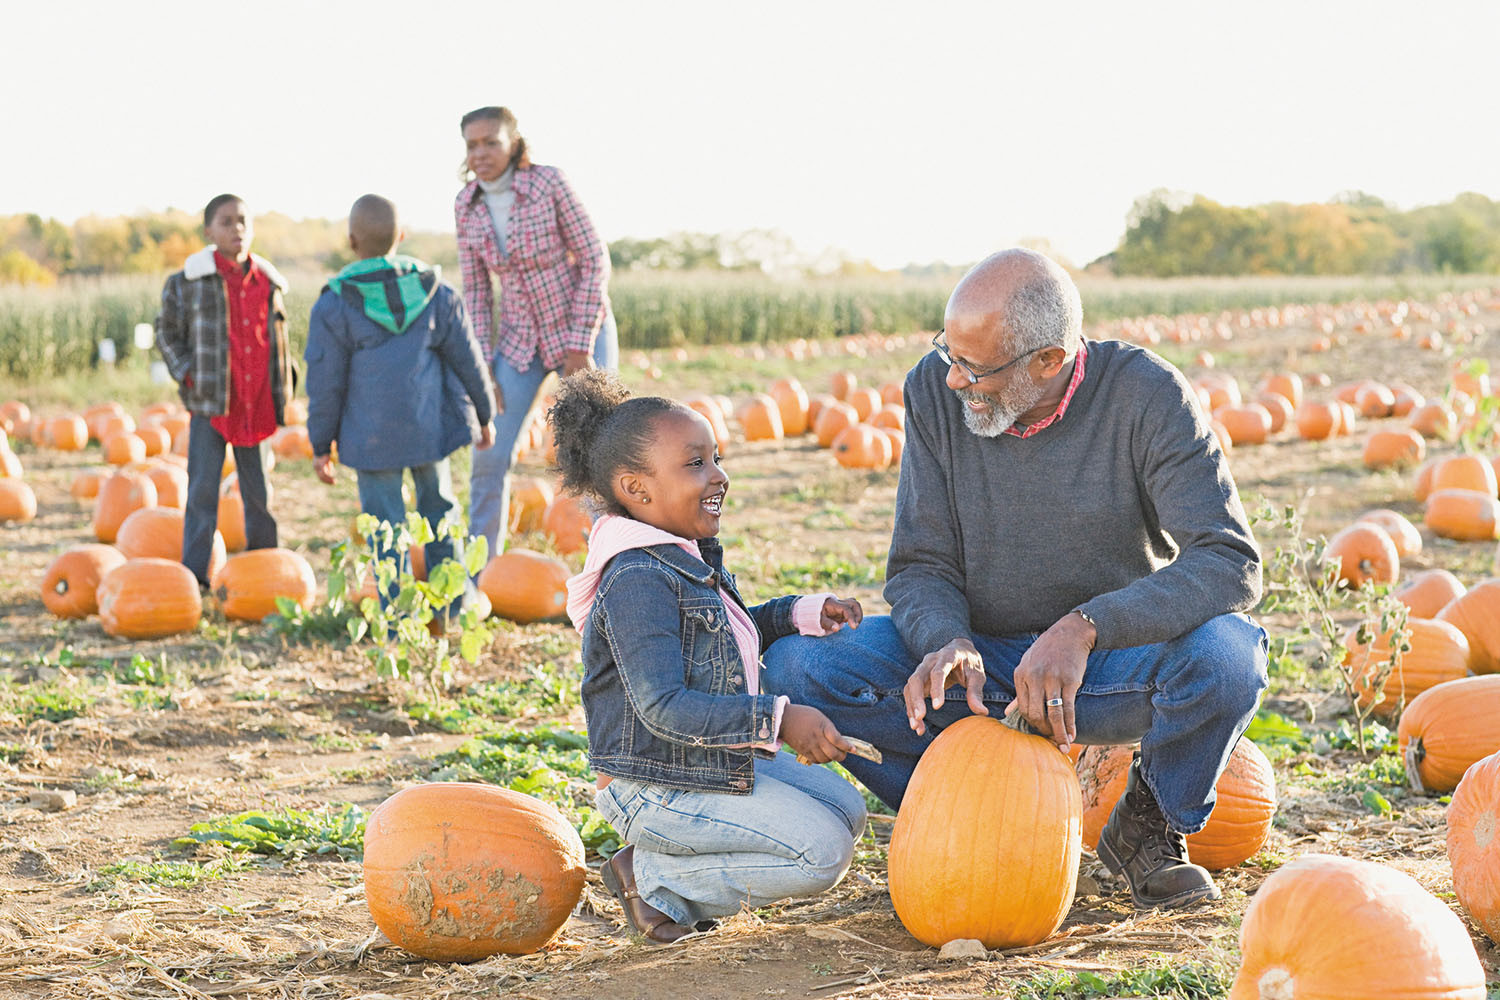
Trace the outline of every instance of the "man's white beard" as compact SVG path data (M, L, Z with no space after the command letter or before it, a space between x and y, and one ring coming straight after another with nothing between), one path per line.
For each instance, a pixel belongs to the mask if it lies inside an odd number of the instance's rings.
M963 412L966 425L971 432L982 437L998 437L1017 421L1021 415L1036 405L1045 393L1045 389L1034 380L1027 370L1013 378L1005 388L993 395L960 389L957 394L964 405ZM971 400L988 404L992 408L987 412L977 412L967 405Z

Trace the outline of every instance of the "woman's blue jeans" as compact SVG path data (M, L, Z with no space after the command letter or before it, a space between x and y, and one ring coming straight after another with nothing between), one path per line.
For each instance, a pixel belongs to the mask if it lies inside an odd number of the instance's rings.
M863 795L852 783L826 767L798 764L792 754L784 752L771 759L756 759L754 788L749 796L669 788L618 777L596 794L596 807L634 849L633 873L642 899L684 925L733 914L746 904L754 908L787 898L816 894L836 885L845 876L866 820Z
M522 435L539 389L549 372L535 355L525 371L519 371L497 354L493 360L492 371L498 395L503 399L504 412L495 416L495 441L490 449L473 451L470 491L469 529L472 535L486 538L490 558L500 553L506 537L510 495L509 472L519 452ZM616 326L612 312L607 311L595 342L593 360L598 367L614 371L618 366L618 346Z
M1076 736L1080 744L1141 744L1142 772L1171 827L1183 833L1194 833L1206 823L1215 801L1215 784L1238 738L1253 717L1266 682L1267 645L1265 632L1243 613L1217 616L1193 631L1163 643L1091 652L1075 705ZM948 689L942 708L926 715L927 734L919 736L910 728L901 690L918 667L888 616L871 616L855 629L816 639L794 636L776 641L766 653L763 677L768 693L787 695L793 704L811 705L823 711L843 734L867 740L882 750L884 761L878 765L850 756L843 765L887 805L897 808L922 753L943 727L971 714L961 686ZM970 636L983 659L987 677L982 698L992 717L999 717L1014 696L1013 676L1020 659L1038 635Z

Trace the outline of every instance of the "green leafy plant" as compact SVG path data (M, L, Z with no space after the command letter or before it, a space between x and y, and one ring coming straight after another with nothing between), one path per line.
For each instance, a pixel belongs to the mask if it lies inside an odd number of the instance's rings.
M200 843L220 843L234 850L279 857L298 858L308 854L336 854L344 858L357 859L362 856L366 814L358 805L346 804L340 809L329 808L316 812L287 809L273 811L253 810L222 817L191 826L187 835L174 841L176 846L190 846Z
M113 888L122 881L143 882L166 888L192 888L247 870L252 863L241 855L231 854L205 862L183 861L122 862L105 865L98 869L95 876L84 888L90 892L102 892Z
M1161 965L1103 973L1085 970L1043 972L1019 984L1014 994L1017 1000L1090 1000L1094 998L1146 997L1169 997L1181 1000L1216 1000L1227 996L1230 984L1226 975L1214 967L1197 964L1171 966Z
M1385 588L1367 582L1355 591L1339 585L1337 565L1325 559L1327 540L1322 536L1306 537L1300 513L1290 504L1278 511L1264 500L1251 518L1257 531L1280 539L1264 564L1263 611L1292 613L1298 621L1295 636L1282 642L1279 655L1290 656L1294 650L1310 658L1312 671L1334 670L1351 704L1359 753L1367 753L1365 733L1375 706L1381 702L1386 682L1408 648L1407 608ZM1390 636L1388 657L1365 670L1353 657L1347 658L1339 616L1353 611L1359 621L1357 640L1367 643L1375 636L1370 624L1378 623L1380 634Z
M10 678L0 678L0 718L10 716L23 725L40 720L58 722L84 715L94 703L95 697L81 687L75 679L66 676L50 681L16 685Z

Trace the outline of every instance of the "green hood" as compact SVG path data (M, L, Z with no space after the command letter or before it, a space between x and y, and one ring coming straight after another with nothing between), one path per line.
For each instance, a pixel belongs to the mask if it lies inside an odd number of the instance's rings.
M439 283L439 271L412 257L393 254L387 256L363 259L348 265L328 282L328 287L346 303L361 310L370 320L394 334L404 333L422 312L436 293Z

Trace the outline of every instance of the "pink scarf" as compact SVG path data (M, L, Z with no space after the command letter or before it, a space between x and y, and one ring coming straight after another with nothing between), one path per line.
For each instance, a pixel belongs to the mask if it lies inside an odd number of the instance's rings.
M567 581L567 612L574 625L580 632L591 611L603 570L610 560L622 552L655 545L674 544L701 561L702 555L697 543L640 521L606 513L594 523L590 533L588 550L582 571ZM725 608L733 636L745 667L747 694L759 694L760 643L758 631L748 613L720 586L717 591Z

